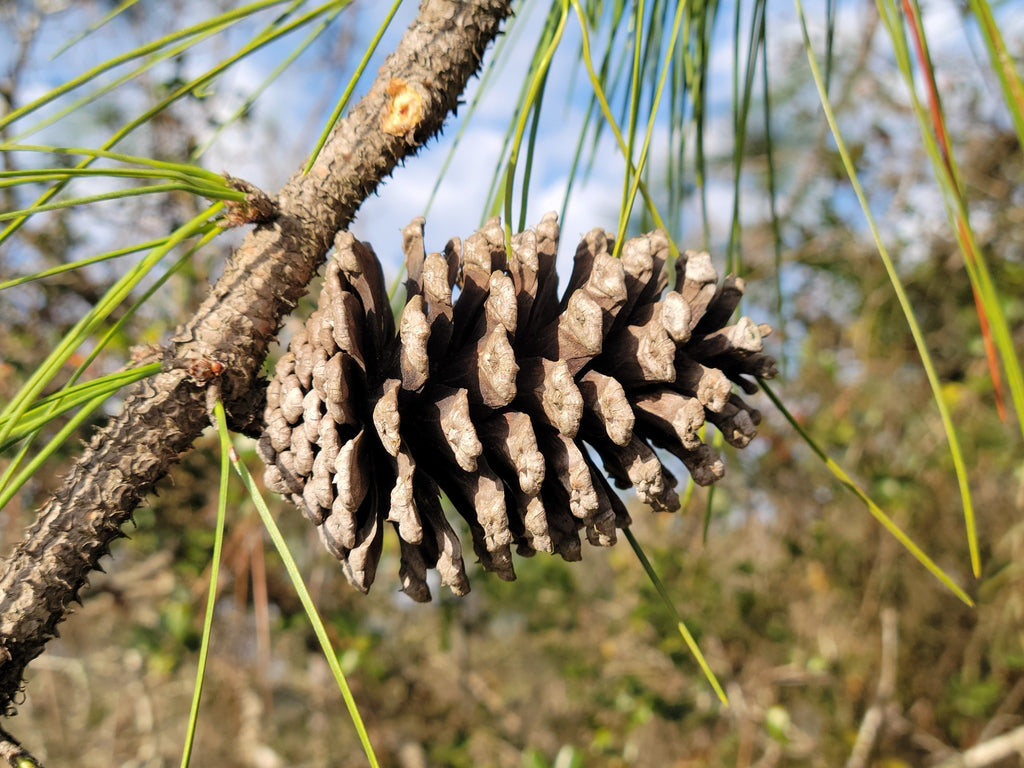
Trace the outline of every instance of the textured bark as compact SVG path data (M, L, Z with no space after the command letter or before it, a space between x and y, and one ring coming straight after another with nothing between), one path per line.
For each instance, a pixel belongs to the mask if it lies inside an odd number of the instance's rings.
M501 21L510 13L509 2L496 0L424 0L418 17L379 73L370 91L337 126L308 175L297 172L277 195L278 218L249 233L196 315L173 337L175 360L214 361L224 366L219 382L234 423L244 426L253 413L258 372L283 318L295 305L335 239L336 232L349 224L360 204L401 161L438 132L480 63L485 47L497 35ZM132 390L121 413L93 439L64 482L4 564L0 584L0 711L12 714L26 664L41 653L94 568L139 503L208 424L205 387L184 368L171 368ZM379 531L358 532L371 550ZM451 558L459 558L457 547L445 542Z

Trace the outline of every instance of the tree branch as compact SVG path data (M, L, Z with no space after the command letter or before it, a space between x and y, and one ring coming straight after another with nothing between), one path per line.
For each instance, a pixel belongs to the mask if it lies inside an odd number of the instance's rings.
M349 224L360 204L394 168L439 130L481 62L483 52L510 11L510 0L424 0L417 18L383 66L369 92L336 127L307 176L297 171L277 195L278 218L254 229L228 262L223 274L197 313L174 337L176 360L216 361L224 366L220 382L230 412L239 420L254 410L257 375L284 316L294 307L331 246L335 233ZM188 449L208 422L203 384L181 368L171 368L133 388L120 414L96 436L4 565L0 583L0 712L13 713L26 665L41 652L97 564L141 500Z
M934 768L983 768L1015 755L1024 757L1024 725L1013 730L978 744L937 764Z
M897 673L898 649L898 614L893 608L884 608L881 613L881 659L878 685L874 700L864 716L851 752L846 764L846 768L863 768L868 765L868 761L879 734L885 723L885 711L894 696Z

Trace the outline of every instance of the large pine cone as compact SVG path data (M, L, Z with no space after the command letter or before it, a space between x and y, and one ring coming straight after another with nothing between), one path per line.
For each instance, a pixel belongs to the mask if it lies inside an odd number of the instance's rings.
M510 256L497 218L464 242L450 240L443 254L424 252L422 218L404 230L408 299L396 329L379 262L371 248L344 231L337 236L318 306L280 361L268 391L265 433L259 443L268 487L289 496L315 525L352 584L366 592L374 580L385 522L393 523L400 541L402 589L417 601L430 600L425 571L436 566L442 582L459 595L469 591L459 539L442 510L441 491L469 525L474 551L484 566L506 580L514 579L511 544L523 555L554 551L569 561L581 558L580 529L593 545L608 546L630 521L626 508L595 463L596 456L618 488L634 487L638 499L658 510L678 510L677 480L654 451L655 446L679 458L699 485L709 485L724 474L719 455L699 438L705 420L715 425L730 444L743 448L753 436L761 415L731 391L733 381L752 394L757 385L742 376L772 377L776 363L762 352L762 338L770 330L745 318L726 326L743 293L743 280L729 276L720 286L708 254L687 252L675 264L675 289L664 294L669 241L658 231L626 242L620 260L612 257L613 238L600 229L590 232L578 246L570 282L559 301L555 265L559 228L554 214L545 215L537 229L514 236Z

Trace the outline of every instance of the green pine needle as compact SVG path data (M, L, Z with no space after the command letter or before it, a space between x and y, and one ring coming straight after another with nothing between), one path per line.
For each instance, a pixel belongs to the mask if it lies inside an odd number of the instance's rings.
M647 576L659 594L662 600L677 622L677 628L682 636L688 648L723 705L729 706L728 698L688 629L686 627L672 599L663 583L647 557L644 551L630 529L626 528L622 531L640 562Z
M974 602L927 554L906 535L886 513L882 511L842 468L825 453L783 404L776 394L764 380L759 380L761 387L786 419L837 480L861 500L868 508L873 517L922 565L959 599L967 605L973 607Z
M882 238L862 187L854 164L838 127L817 61L811 45L801 0L795 0L806 50L811 70L823 109L849 180L863 211L882 261L913 338L936 403L947 439L957 478L963 507L966 532L974 576L979 578L981 570L975 519L966 469L957 434L930 354L908 297Z
M299 599L305 609L307 616L341 692L358 736L372 768L380 768L357 706L321 618L286 542L253 478L239 458L235 449L232 445L228 451L233 465L243 482L283 563ZM218 419L218 428L224 441L227 430L223 417Z
M304 174L308 174L327 140L336 123L342 115L347 107L352 95L379 43L401 5L402 0L395 0L388 14L378 29L374 37L366 49L335 108L328 120L303 171Z
M219 399L214 406L214 417L218 426L221 455L217 516L213 552L211 557L210 578L197 669L184 746L182 751L181 768L187 768L190 762L198 720L199 709L205 677L218 589L219 572L227 511L228 484L230 476L230 456L233 451L230 435L225 426L227 421L223 404Z
M212 28L220 28L226 25L248 17L261 10L280 4L288 0L265 0L229 12L166 36L107 61L66 82L26 105L11 112L0 119L0 129L5 128L26 115L35 111L63 95L96 78L101 74L122 64L157 51L173 42L193 36Z

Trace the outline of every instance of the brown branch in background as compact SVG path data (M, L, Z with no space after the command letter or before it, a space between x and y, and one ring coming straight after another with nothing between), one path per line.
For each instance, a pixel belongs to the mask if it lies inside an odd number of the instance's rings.
M983 768L994 764L1012 756L1024 757L1024 726L1020 726L1011 731L978 744L961 753L935 764L935 768Z
M869 758L886 718L886 710L894 695L897 669L898 647L898 614L893 608L884 608L881 613L881 659L878 685L874 699L864 716L845 768L866 768L869 764Z
M382 68L368 93L338 125L307 175L297 172L277 195L278 218L252 231L224 268L224 273L196 314L174 337L174 359L214 361L223 366L220 383L235 428L252 429L261 410L256 377L285 315L294 307L332 244L336 232L349 224L359 206L396 165L438 132L480 64L484 51L510 10L508 0L424 0L418 16ZM176 365L132 389L119 415L97 434L6 562L0 580L0 712L12 714L26 665L42 651L97 564L141 500L191 446L208 422L203 384Z

